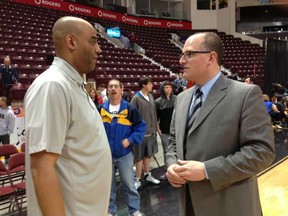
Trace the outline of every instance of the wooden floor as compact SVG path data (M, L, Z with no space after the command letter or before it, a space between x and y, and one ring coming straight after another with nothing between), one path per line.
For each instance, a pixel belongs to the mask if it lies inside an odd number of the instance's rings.
M263 214L265 216L288 216L288 156L273 166L273 168L259 177L258 176L259 189Z

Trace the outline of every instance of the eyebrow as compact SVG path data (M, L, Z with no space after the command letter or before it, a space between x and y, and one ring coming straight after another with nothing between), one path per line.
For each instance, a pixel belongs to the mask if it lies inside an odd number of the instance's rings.
M97 35L93 35L93 37L92 35L90 39L93 40L97 40L99 37Z

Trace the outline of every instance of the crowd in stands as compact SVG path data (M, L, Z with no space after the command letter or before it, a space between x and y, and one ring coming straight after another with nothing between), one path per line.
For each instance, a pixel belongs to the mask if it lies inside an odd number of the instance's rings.
M267 94L263 94L263 98L266 109L270 116L273 124L273 128L276 129L280 130L284 127L287 127L287 119L288 113L287 100L287 96L283 95L277 97L276 95L272 95L271 100L270 98Z

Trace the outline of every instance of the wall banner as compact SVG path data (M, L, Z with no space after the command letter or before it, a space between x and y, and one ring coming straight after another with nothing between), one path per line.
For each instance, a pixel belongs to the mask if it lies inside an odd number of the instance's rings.
M27 4L44 7L56 10L75 13L93 17L106 19L140 26L159 27L163 28L176 29L181 29L192 30L192 23L185 21L179 21L162 19L150 18L146 18L134 16L118 13L111 11L103 9L92 7L77 4L63 1L59 0L10 0L12 1Z

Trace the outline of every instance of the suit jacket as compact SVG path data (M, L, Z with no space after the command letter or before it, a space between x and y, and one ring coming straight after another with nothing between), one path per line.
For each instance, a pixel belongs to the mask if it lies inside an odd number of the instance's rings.
M204 162L209 179L197 182L190 182L180 188L180 216L186 215L186 187L188 187L190 193L192 205L196 216L258 216L262 215L259 197L257 181L256 175L271 164L275 155L273 135L271 120L263 104L262 97L262 92L258 86L242 83L228 79L221 75L215 83L204 102L196 119L192 127L192 131L187 135L186 148L186 156L183 155L183 144L188 111L193 93L194 87L183 92L177 98L171 124L170 133L171 133L169 151L166 155L166 162L167 166L177 163L177 159L194 160Z

